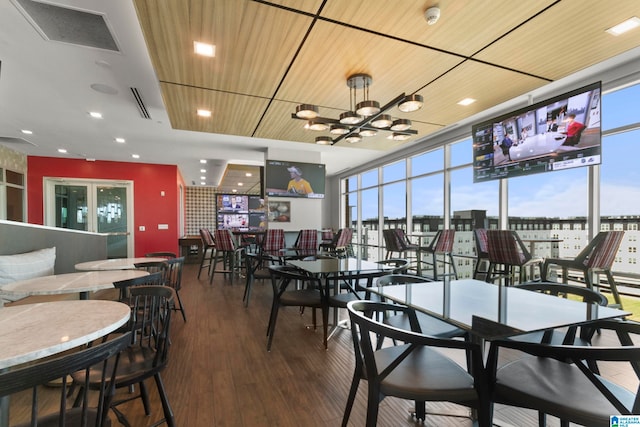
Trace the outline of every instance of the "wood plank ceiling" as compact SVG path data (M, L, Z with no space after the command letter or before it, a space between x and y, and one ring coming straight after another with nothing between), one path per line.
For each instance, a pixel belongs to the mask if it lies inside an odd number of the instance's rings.
M639 0L617 0L613 3L600 0L493 0L489 1L467 0L284 0L275 1L225 0L134 0L139 18L173 128L188 130L292 141L292 149L304 149L301 143L315 143L315 136L331 134L305 130L301 121L290 119L297 104L306 103L319 105L321 116L335 118L351 107L346 79L354 73L368 73L374 78L368 96L383 105L402 93L423 95L425 102L424 108L414 113L402 113L395 107L390 110L392 117L410 119L420 138L472 115L638 46L637 35L613 36L604 32L607 28L640 13ZM388 139L389 132L381 132L353 145L385 150L403 143ZM216 46L215 58L204 58L193 54L193 41L212 43ZM427 25L423 11L436 4L441 10L441 17L435 25ZM208 120L195 115L198 108L210 109L214 114ZM464 98L474 98L477 102L465 107L457 104ZM357 101L362 100L362 91L357 91Z

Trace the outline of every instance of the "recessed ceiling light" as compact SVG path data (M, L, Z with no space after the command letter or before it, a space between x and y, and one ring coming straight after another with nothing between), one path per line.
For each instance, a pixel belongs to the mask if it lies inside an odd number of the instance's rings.
M59 153L67 153L67 150L63 148L61 148L57 150Z
M140 157L140 155L136 154L132 154L132 158L139 159Z
M196 41L194 41L194 52L199 55L210 57L214 57L215 55L215 45L210 44Z
M458 102L458 105L465 106L467 106L475 102L476 100L472 98L465 98Z
M201 159L200 162L202 164L206 164L207 162L207 160L203 159Z
M246 175L244 176L248 177L252 177L252 173L248 172L244 174Z
M206 173L206 169L200 169L201 174L202 173Z
M206 185L206 182L202 181L199 183L202 185Z
M115 138L115 142L120 143L124 143L127 141L123 138Z
M604 31L612 35L617 36L640 26L640 18L634 16L634 17L628 19L615 26Z
M200 179L202 180L206 180L206 176L201 176Z
M243 186L243 184L244 183L240 182L236 185L241 186Z
M237 192L237 189L232 189L232 192L235 193Z
M29 130L24 129L20 131L24 134L30 135L34 133L33 132Z
M201 117L211 117L212 114L210 110L198 109L197 111L197 115Z
M103 117L101 113L97 112L89 112L89 114L92 118L101 119Z

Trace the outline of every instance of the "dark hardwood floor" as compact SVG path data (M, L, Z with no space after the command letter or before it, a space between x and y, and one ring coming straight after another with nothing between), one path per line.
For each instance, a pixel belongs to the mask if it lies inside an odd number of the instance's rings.
M330 339L328 351L323 349L321 328L315 331L304 326L311 323L311 311L307 309L301 317L298 308L289 307L281 310L271 352L266 352L266 331L272 292L269 282L256 282L249 307L245 308L242 301L245 281L236 278L233 283L216 274L213 285L209 285L208 278L196 279L197 265L190 264L185 267L181 294L188 320L184 322L177 311L173 317L169 366L162 374L178 427L231 426L238 427L261 426L340 426L353 370L353 359L350 331L345 329L338 332ZM410 417L411 402L387 397L381 404L378 426L472 426L468 418L430 415L423 425ZM148 418L144 414L141 401L137 400L120 407L134 426L149 426L163 416L153 380L147 383L152 397L152 414ZM495 418L504 421L500 425L537 426L537 414L533 411L498 406L495 410ZM366 386L363 382L360 386L349 426L363 426L366 418ZM445 403L427 403L428 411L464 415L468 414L467 408ZM24 417L24 400L15 397L11 402L12 421ZM559 421L550 417L549 426L559 426Z

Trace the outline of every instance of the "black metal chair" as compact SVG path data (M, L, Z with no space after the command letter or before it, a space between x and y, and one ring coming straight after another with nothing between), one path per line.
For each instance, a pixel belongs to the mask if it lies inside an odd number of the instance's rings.
M516 268L518 269L519 282L524 283L526 275L526 269L531 266L538 266L542 276L542 258L532 257L528 250L516 232L511 230L487 230L489 265L486 281L491 282L498 280L505 280L505 285L509 286L515 282Z
M267 331L268 342L267 343L267 350L270 351L275 331L278 314L281 307L286 306L308 307L313 308L313 319L314 329L317 325L316 318L316 309L321 309L322 313L323 329L323 340L324 348L327 349L328 327L328 306L323 287L318 278L308 275L292 267L285 265L273 265L269 267L273 292L272 306ZM295 289L289 288L299 282L303 288Z
M115 392L114 379L121 358L120 353L130 344L131 334L127 333L111 340L67 354L49 359L20 368L0 372L0 397L6 397L22 391L32 389L31 409L25 413L30 414L30 422L23 425L45 427L63 426L92 427L109 427L111 423L108 417L109 408ZM82 372L87 380L97 368L101 370L94 387L98 393L97 399L83 398L73 409L67 402L69 388L69 375L76 372ZM41 414L38 404L41 386L56 380L60 380L60 399L57 412L48 414ZM88 383L84 383L84 387L88 387Z
M488 243L487 230L483 228L474 229L474 236L476 255L476 261L474 269L473 278L477 279L482 275L486 281L488 270L489 257L488 250ZM482 270L480 269L483 264L487 264L487 270Z
M180 295L180 291L182 287L182 276L185 259L185 257L176 257L167 260L167 270L165 274L165 285L171 287L174 291L176 298L177 304L174 304L174 310L177 310L181 312L183 319L186 323L186 315Z
M342 426L347 425L360 380L365 378L368 382L367 427L373 427L377 425L379 402L387 396L416 401L415 417L424 421L426 414L425 401L448 401L476 409L478 416L478 422L481 427L490 425L490 402L480 346L468 341L438 338L422 334L414 310L407 307L368 301L352 301L348 305L355 356L355 368L343 419ZM375 319L388 310L402 310L410 320L411 330L398 329ZM449 352L455 352L465 359L472 368L469 372L455 361L444 355L439 349L445 349ZM383 338L399 344L375 350L372 336Z
M614 261L619 247L624 236L624 231L610 231L606 232L600 232L574 259L557 259L551 258L545 259L542 269L542 280L548 280L550 265L558 265L562 270L562 279L563 283L568 283L568 270L579 270L583 275L586 286L591 289L593 288L592 274L605 274L608 283L617 305L622 308L621 300L617 290L616 283L612 275L611 270Z
M211 273L211 269L214 263L215 251L215 245L213 236L208 228L200 228L199 233L201 237L202 243L202 254L199 267L197 278L200 279L200 275L202 270L206 268L207 270L207 274L210 275Z
M426 264L427 268L433 270L433 279L438 281L441 277L448 276L458 279L458 277L454 259L452 254L455 234L455 229L447 229L438 231L429 246L417 249L428 256L432 259L422 259L420 263ZM442 272L439 273L438 265L442 265ZM451 271L446 271L448 265ZM439 256L443 257L439 261ZM421 265L421 270L425 269Z
M610 416L618 414L625 415L638 414L640 407L637 387L630 391L618 383L622 380L616 377L606 378L592 371L588 365L606 362L610 367L624 365L631 366L636 374L640 373L640 347L635 344L640 336L640 324L635 322L613 321L598 321L589 326L617 335L621 345L603 347L595 346L554 345L512 340L496 340L491 342L487 363L492 401L496 403L531 409L559 418L563 427L573 423L589 426L598 426L610 425ZM511 361L498 367L498 359L503 349L508 349ZM520 356L514 360L514 352L519 352Z

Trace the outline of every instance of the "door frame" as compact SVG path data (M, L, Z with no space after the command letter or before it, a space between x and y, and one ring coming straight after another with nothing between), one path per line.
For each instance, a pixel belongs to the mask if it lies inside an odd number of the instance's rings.
M87 216L90 227L87 232L97 233L96 215L96 187L101 186L114 186L126 188L127 206L127 256L132 257L135 252L134 225L134 202L133 193L134 181L128 180L91 179L77 178L48 177L43 177L43 189L44 225L55 227L55 185L67 185L88 186L87 201L89 211L94 210L94 215L89 219L90 215Z

